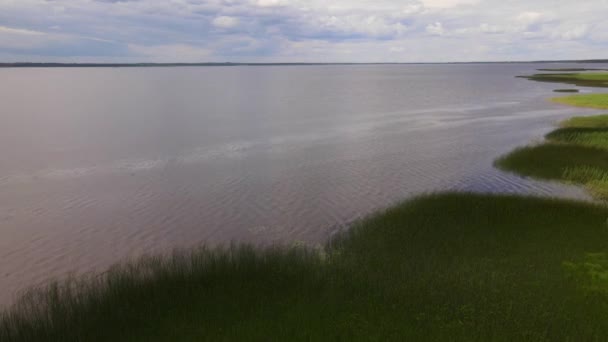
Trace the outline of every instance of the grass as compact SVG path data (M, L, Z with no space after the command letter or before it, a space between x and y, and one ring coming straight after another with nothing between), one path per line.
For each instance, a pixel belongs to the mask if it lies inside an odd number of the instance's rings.
M559 125L562 127L566 127L589 128L608 128L608 114L603 115L587 116L574 117L564 121Z
M520 148L497 160L495 164L498 168L525 176L541 179L562 181L585 186L590 193L599 199L608 200L608 152L602 149L577 145L547 143L539 145Z
M529 76L520 76L520 77L535 81L544 82L550 82L570 84L572 85L590 87L608 87L608 72L587 72L583 73L550 73L536 74Z
M608 335L608 206L598 204L520 196L459 193L426 195L403 203L360 222L321 249L294 247L257 248L245 246L177 252L116 265L104 274L69 279L30 291L9 309L0 314L0 342L44 341L73 342L88 341L399 341L604 341ZM498 167L527 176L584 184L597 198L608 199L608 115L572 118L548 136L545 144L521 148L496 161ZM556 77L605 87L602 77ZM583 95L564 102L603 104L604 98Z
M582 73L549 73L537 74L529 76L518 76L520 77L535 81L543 82L564 83L578 86L593 87L608 87L608 72L584 72ZM584 94L553 98L551 100L554 102L574 106L601 109L608 109L608 94ZM555 92L579 92L575 89L556 89Z
M555 98L551 99L554 102L573 106L600 109L608 109L608 94L585 94L583 95L575 95Z
M604 71L608 70L608 69L590 68L545 68L541 69L536 69L539 71L559 72L573 72L592 71Z
M604 275L608 273L608 207L562 200L506 196L447 193L411 200L361 222L322 251L296 247L263 249L245 247L177 253L171 256L150 258L116 267L103 276L57 283L31 294L0 319L0 341L8 341L377 341L428 340L453 341L544 341L601 340L608 335L608 280Z
M561 93L577 93L580 91L577 89L555 89L554 92Z
M496 165L501 169L514 172L523 175L542 179L557 180L583 185L598 199L608 200L608 115L597 115L599 116L579 117L572 118L563 122L560 128L546 135L547 142L539 145L520 148L496 161Z

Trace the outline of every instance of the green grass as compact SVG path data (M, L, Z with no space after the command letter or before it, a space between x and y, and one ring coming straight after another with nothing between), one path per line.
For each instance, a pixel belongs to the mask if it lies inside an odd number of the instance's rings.
M572 127L570 128L560 128L550 133L545 137L550 141L560 142L584 146L600 148L606 150L608 149L608 128L582 128Z
M559 125L562 127L566 127L589 128L608 128L608 114L603 115L587 116L574 117L564 121Z
M564 83L578 86L593 87L608 87L608 72L585 72L583 73L549 73L537 74L529 76L518 76L520 77L535 81L543 82ZM570 96L553 98L552 101L557 103L575 106L602 109L608 109L608 94L586 94L582 95L574 95ZM559 89L555 92L578 92L578 90L572 89Z
M496 166L504 170L511 171L523 175L542 179L557 180L583 185L598 199L608 200L608 115L597 115L599 116L578 117L572 118L563 122L560 128L546 135L547 142L539 145L520 148L496 161Z
M573 106L600 109L608 109L608 94L585 94L583 95L575 95L555 98L551 99L554 102Z
M560 200L521 197L448 193L414 199L361 222L322 251L293 248L256 249L248 247L235 247L218 251L204 250L161 258L151 258L114 268L106 276L56 284L31 295L0 318L0 341L392 341L415 340L462 341L601 341L608 335L608 279L604 276L608 271L608 208L591 204Z
M0 316L0 342L42 341L59 342L133 341L513 341L605 341L608 333L608 206L597 204L519 196L447 193L418 197L362 221L321 249L298 247L257 248L246 246L178 252L167 256L150 257L118 265L101 275L70 279L33 290ZM498 167L527 176L584 184L596 197L608 200L608 115L565 120L561 128L547 135L547 144L521 148L496 161ZM580 82L604 82L591 76L568 78ZM577 97L569 102L591 101L594 105L606 99Z
M565 182L584 186L598 199L608 200L608 152L603 149L578 145L551 143L546 143L541 145L522 147L497 160L495 165L502 170L514 172L521 175L540 179L564 181Z
M573 72L592 71L604 71L608 70L608 69L590 68L546 68L542 69L536 69L539 71L559 72Z
M590 87L608 87L608 72L588 72L584 73L549 73L537 74L529 76L520 76L520 77L535 81L544 82L550 82L570 84L572 85Z

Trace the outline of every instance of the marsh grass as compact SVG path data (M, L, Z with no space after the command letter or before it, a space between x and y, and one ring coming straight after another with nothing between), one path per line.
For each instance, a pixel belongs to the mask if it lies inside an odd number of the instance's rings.
M587 128L608 128L608 114L604 114L606 115L584 116L574 117L564 121L559 125L562 127Z
M256 248L244 246L176 252L170 255L150 257L117 265L102 274L69 279L29 291L13 306L0 314L0 342L191 341L542 341L605 341L608 332L608 207L590 203L510 195L488 195L464 193L445 193L419 197L368 218L331 241L325 248L285 247ZM561 128L547 136L549 143L521 148L498 160L496 166L524 175L583 184L599 198L608 198L608 152L604 129L608 127L606 116L568 119Z
M599 109L608 109L608 94L584 94L582 95L575 95L562 97L552 98L551 101L557 103L580 107L592 108Z
M528 76L518 76L518 77L540 82L562 83L579 86L590 87L599 87L604 88L608 87L608 72L580 72L576 73L550 73L536 74ZM562 97L552 98L551 101L562 104L581 107L601 109L608 109L608 94L585 94L581 95L575 95ZM558 89L554 92L579 92L575 89Z
M586 72L584 73L550 73L536 74L529 76L519 76L519 77L534 81L560 83L589 87L608 87L608 72Z
M541 69L536 69L539 71L560 72L573 72L592 71L608 71L608 69L592 68L543 68Z
M547 143L534 146L529 146L517 149L509 154L498 159L495 163L496 167L523 175L542 179L559 180L584 186L598 199L608 200L608 115L597 115L599 116L578 117L572 118L563 122L560 128L546 135Z
M233 247L220 250L201 250L145 259L117 266L104 275L57 283L31 293L0 318L0 341L383 341L422 340L467 341L534 341L601 340L608 335L608 295L601 291L589 292L589 273L584 267L588 253L608 253L608 208L571 201L510 196L447 193L422 197L404 203L361 222L322 249Z
M561 93L577 93L580 91L577 89L555 89L554 92Z
M573 144L583 146L594 147L606 150L608 153L608 128L568 127L558 129L546 135L546 139L550 141Z

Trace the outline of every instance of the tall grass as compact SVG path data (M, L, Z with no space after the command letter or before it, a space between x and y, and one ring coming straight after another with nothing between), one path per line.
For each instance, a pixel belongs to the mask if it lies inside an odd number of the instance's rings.
M384 341L423 340L456 341L546 341L601 340L608 336L608 294L593 289L603 286L605 280L595 280L591 287L586 265L589 253L608 253L607 207L576 202L523 197L449 193L416 198L369 218L330 243L325 249L232 247L220 250L201 250L145 259L117 266L104 275L57 283L34 292L4 314L0 321L0 341L24 341Z
M561 123L561 127L565 127L588 128L608 128L608 113L603 115L585 116L574 117L566 120Z
M544 179L559 180L585 186L595 198L608 200L608 115L597 115L599 116L577 117L565 121L561 124L562 128L557 129L546 135L547 142L541 145L529 146L517 149L509 154L498 159L495 163L498 168L527 176Z
M564 128L558 129L546 135L546 139L550 141L573 144L583 146L594 147L608 150L608 128L568 127Z

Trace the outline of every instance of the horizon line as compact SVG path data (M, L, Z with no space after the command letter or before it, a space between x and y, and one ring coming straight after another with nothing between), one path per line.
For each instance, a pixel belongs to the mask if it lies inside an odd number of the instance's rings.
M136 67L173 66L177 67L182 66L273 66L323 65L404 65L427 64L504 64L511 63L515 64L534 63L608 63L608 59L581 59L579 60L540 60L518 61L464 61L442 62L126 62L122 63L118 62L0 62L0 68L15 67Z

